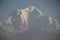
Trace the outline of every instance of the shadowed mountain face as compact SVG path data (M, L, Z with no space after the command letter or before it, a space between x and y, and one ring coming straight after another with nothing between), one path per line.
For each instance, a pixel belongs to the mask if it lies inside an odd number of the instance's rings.
M59 30L60 32L60 25L58 23L57 19L54 19L53 17L45 15L45 14L40 11L37 7L33 6L29 6L29 7L23 9L19 9L11 13L11 15L6 18L3 22L0 22L0 33L4 33L4 35L6 35L8 39L13 40L18 40L16 39L21 40L45 40L43 39L48 40L55 40L56 37L57 39L56 40L60 39L58 38L60 37L56 36L60 34ZM3 35L2 34L2 36L3 36Z

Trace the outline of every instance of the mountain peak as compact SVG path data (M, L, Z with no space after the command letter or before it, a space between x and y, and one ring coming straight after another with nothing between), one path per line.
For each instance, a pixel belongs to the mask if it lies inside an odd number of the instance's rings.
M19 15L20 11L26 12L27 13L35 11L34 10L38 11L39 14L38 15L39 17L43 15L44 15L37 7L33 6L29 6L23 9L18 9L18 13Z

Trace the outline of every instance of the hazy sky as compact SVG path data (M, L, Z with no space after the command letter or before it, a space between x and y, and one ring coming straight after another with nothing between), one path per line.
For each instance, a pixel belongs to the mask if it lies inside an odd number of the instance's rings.
M20 9L23 8L27 7L31 5L35 6L41 10L42 12L46 14L54 17L60 20L59 18L60 14L59 10L60 8L60 1L58 0L0 0L0 19L4 19L6 17L12 12L17 9L20 8Z

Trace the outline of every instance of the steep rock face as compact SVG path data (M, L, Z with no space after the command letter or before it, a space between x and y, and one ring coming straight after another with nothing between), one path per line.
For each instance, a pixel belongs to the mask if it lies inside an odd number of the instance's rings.
M40 12L36 10L38 9L34 9L31 13L30 11L29 18L29 26L31 29L32 30L38 30L39 28L39 31L42 27L46 28L49 23L49 19L48 18L50 17L40 14L42 13L38 13Z

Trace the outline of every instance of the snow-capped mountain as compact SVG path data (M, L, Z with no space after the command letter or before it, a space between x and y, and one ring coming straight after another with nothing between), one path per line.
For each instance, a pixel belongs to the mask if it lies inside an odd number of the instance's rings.
M58 29L57 27L58 23L56 20L56 19L53 18L53 17L45 15L45 14L40 11L37 7L33 6L28 6L27 8L21 9L17 9L16 16L14 18L13 15L11 15L8 17L7 18L4 22L0 22L0 24L1 28L9 32L17 32L21 33L25 31L34 30L38 30L36 29L43 30L52 31L56 31L56 27ZM58 27L60 27L59 25Z

